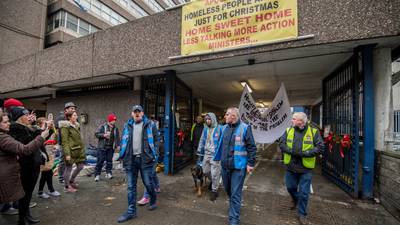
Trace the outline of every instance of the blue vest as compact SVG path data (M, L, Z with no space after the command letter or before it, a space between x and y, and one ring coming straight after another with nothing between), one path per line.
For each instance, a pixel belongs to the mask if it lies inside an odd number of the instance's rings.
M247 153L246 146L244 142L244 138L245 138L248 126L248 125L242 122L240 122L240 123L233 133L234 139L234 144L233 148L234 152L234 165L235 169L243 169L247 167ZM214 158L215 161L219 161L221 160L222 150L222 143L223 137L225 130L228 125L225 125L222 129L221 139L220 140Z
M217 125L214 130L212 136L215 148L216 150L218 146L218 145L222 132L221 126L219 125ZM199 156L204 156L205 152L205 146L207 138L207 135L209 128L210 127L206 126L205 127L203 130L203 137L204 137L201 144L202 148L201 147ZM215 150L214 153L216 152Z

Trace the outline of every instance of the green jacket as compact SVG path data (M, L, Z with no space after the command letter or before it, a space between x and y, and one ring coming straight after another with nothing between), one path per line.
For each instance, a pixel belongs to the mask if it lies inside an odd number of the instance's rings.
M61 137L62 142L61 140L62 147L64 154L64 159L67 164L80 163L84 162L86 159L84 146L80 131L79 123L78 122L74 128L71 123L68 121L60 121ZM71 157L71 159L69 162L65 160L66 155Z

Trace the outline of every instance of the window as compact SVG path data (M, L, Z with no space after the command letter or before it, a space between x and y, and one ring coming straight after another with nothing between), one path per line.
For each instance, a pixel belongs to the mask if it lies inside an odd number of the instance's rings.
M67 18L67 22L66 27L71 30L77 32L78 24L78 18L74 16L73 15L68 13Z
M79 34L84 35L82 36L89 34L90 30L89 26L91 26L88 23L82 20L80 20L79 23Z
M93 33L98 31L98 30L95 26L91 25L90 28L90 33Z
M144 1L150 8L156 12L164 11L163 10L163 8L154 0L144 0Z
M93 11L95 14L100 15L101 13L101 6L100 2L96 1L92 1L91 4L91 9L90 7L91 11Z
M163 0L166 5L167 3L168 7L172 7L176 5L175 4L172 0Z
M73 31L76 33L80 34L80 36L84 36L98 31L99 29L85 21L84 21L79 18L75 17L75 16L64 11L58 11L58 12L50 16L49 16L47 24L46 31L48 33L60 27L65 27L69 30Z
M134 2L131 0L113 0L113 1L118 3L124 7L134 16L138 18L149 15L145 11ZM125 18L124 19L125 21Z

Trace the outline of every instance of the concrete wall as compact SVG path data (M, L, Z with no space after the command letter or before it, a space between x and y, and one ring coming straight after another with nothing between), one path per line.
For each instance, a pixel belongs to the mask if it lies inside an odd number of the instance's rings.
M47 4L47 0L0 0L0 65L10 62L25 56L33 54L43 49L44 43L44 38Z
M81 124L81 133L86 145L91 144L97 145L97 140L94 136L96 128L101 124L106 121L107 115L114 112L117 116L117 127L122 130L124 122L129 118L131 111L131 107L135 104L140 104L140 93L129 91L102 91L104 92L93 93L82 95L75 97L58 97L55 99L48 100L47 105L47 111L55 115L59 115L59 112L63 110L65 102L73 101L78 107L78 116L82 113L87 114L89 119L87 124Z
M400 18L397 14L400 9L400 4L396 1L387 0L381 1L372 1L356 0L352 1L342 0L335 1L325 0L299 0L298 14L299 20L299 35L315 34L315 38L304 40L270 45L182 59L176 60L169 60L168 56L175 56L180 55L181 8L159 13L139 19L59 45L30 56L22 61L15 61L7 65L0 67L0 76L11 81L0 84L0 90L4 92L28 88L34 86L44 86L53 83L73 80L81 78L148 69L172 65L237 56L289 48L323 44L353 40L399 35L400 25ZM24 75L18 84L11 83L15 73ZM33 83L27 82L32 77L39 77Z
M400 82L399 82L393 86L393 110L400 110Z
M400 220L400 165L400 155L398 154L386 152L377 151L377 170L376 177L377 175L376 190L377 194L383 206L395 217Z

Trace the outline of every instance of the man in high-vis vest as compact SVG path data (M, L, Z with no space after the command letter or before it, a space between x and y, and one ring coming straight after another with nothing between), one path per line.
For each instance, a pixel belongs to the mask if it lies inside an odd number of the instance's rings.
M293 113L292 122L293 126L287 129L283 136L281 138L279 146L283 153L283 160L287 168L285 179L286 186L289 193L292 198L293 205L291 207L292 211L297 208L298 212L298 217L300 225L308 224L306 219L307 213L307 208L312 177L312 171L315 167L316 163L316 156L322 153L324 145L318 129L312 127L307 124L307 115L302 112Z
M136 205L137 185L138 172L140 172L144 185L150 197L150 203L147 210L154 210L157 208L156 201L156 193L154 183L151 177L153 173L155 163L157 162L158 150L158 132L155 124L144 115L143 108L139 105L135 105L132 109L131 118L125 123L121 143L120 157L123 161L123 164L126 171L128 198L128 208L126 212L118 218L118 222L121 223L137 217Z
M222 177L225 190L229 198L229 225L238 225L240 222L240 214L242 191L243 186L246 174L252 172L254 168L256 160L256 147L253 136L252 131L250 126L240 121L239 110L235 107L227 109L226 122L227 124L223 127L220 141L218 145L214 159L216 161L221 161L222 171Z
M213 158L221 136L222 126L218 125L217 119L214 113L208 112L205 117L205 125L199 142L199 146L197 152L199 156L199 161L201 161L203 172L212 182L210 184L211 191L210 200L215 201L218 196L218 190L221 174L221 165L219 161L214 161Z

